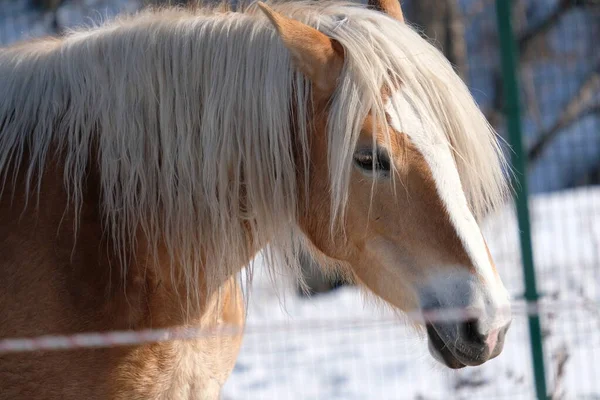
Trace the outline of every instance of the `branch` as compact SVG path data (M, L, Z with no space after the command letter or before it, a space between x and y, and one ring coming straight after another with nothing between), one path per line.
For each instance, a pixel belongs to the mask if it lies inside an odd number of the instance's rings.
M548 32L558 21L566 13L576 6L576 2L571 0L560 0L558 5L548 17L535 26L525 31L519 38L517 42L518 44L520 57L524 60L534 46L532 46L536 38Z
M598 65L582 84L575 96L573 96L555 123L546 131L541 133L528 151L528 159L532 162L536 161L547 147L558 134L558 133L578 119L588 115L600 113L600 103L595 103L589 104L595 95L600 89L600 63Z
M582 119L588 116L597 114L600 115L600 105L594 105L585 109L569 118L562 123L558 122L549 129L543 133L543 139L537 141L533 147L529 150L528 155L530 164L535 163L550 143L559 133L577 120Z
M522 58L525 58L534 46L532 46L536 38L548 32L552 27L561 17L572 9L577 7L594 6L600 6L600 0L560 0L557 7L554 10L548 17L535 26L523 33L518 40L518 44Z

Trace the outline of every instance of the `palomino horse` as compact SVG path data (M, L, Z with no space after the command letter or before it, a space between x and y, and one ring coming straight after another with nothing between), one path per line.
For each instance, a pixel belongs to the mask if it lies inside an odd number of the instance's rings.
M377 3L379 10L339 2L255 3L235 13L216 9L147 11L58 39L44 39L16 45L0 51L0 338L146 328L238 326L237 334L109 348L0 355L0 398L101 399L191 398L214 399L234 365L241 340L244 311L237 275L259 250L267 248L267 268L293 268L299 242L328 268L340 268L398 310L421 311L461 308L477 311L476 319L446 322L426 318L431 354L450 368L479 365L500 354L510 318L508 295L493 264L477 221L504 199L505 165L496 137L461 80L441 54L403 22L399 4L392 0Z

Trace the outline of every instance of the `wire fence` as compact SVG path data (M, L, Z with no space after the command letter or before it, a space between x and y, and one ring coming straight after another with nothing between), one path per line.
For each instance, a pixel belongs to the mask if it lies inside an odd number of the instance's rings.
M233 373L223 389L224 399L316 399L360 399L537 398L527 316L540 315L547 389L552 398L577 399L600 399L600 367L595 365L600 356L600 132L600 3L593 0L524 0L511 2L518 57L523 141L526 155L533 254L540 304L523 301L525 290L516 213L512 204L483 222L483 229L502 279L514 298L514 321L507 335L505 350L499 357L478 368L449 372L436 365L427 353L424 337L412 329L410 322L423 316L412 315L400 320L392 312L365 301L356 288L345 287L311 298L298 297L293 291L282 298L267 279L258 277L253 290L242 349ZM495 0L447 0L435 2L437 9L445 9L438 22L425 17L434 13L428 1L405 0L408 21L415 19L446 53L466 81L492 125L507 139L508 135L503 105L505 101ZM46 2L0 0L0 45L6 45L25 38L59 33L70 27L138 9L140 2L116 0ZM85 333L72 336L48 336L37 338L0 338L0 353L113 346L241 333L237 327L218 330L178 329ZM463 310L454 310L438 318L465 318ZM295 284L282 277L282 287L293 288Z
M538 293L543 298L566 300L578 299L593 304L595 309L590 314L578 309L541 316L541 341L543 353L533 372L545 369L546 385L539 386L543 378L538 378L534 383L538 392L545 386L557 398L593 398L598 396L598 371L593 362L599 351L598 317L599 291L600 232L595 223L600 215L598 184L598 170L600 166L600 114L595 111L600 102L599 55L593 39L597 33L600 13L597 2L562 1L558 2L514 2L512 13L518 64L523 152L526 160L526 176L528 181L532 247ZM498 94L498 78L492 74L496 86L491 104L500 97L509 96L508 92ZM501 132L506 132L506 124L491 117ZM535 349L536 343L532 335L531 347ZM531 287L524 287L524 292L531 291Z
M6 338L0 339L0 354L38 351L43 350L70 350L84 348L113 347L154 343L176 340L189 340L207 337L224 336L234 336L242 334L272 333L277 331L326 329L332 330L356 327L361 328L372 326L382 326L402 322L396 317L390 318L381 317L377 318L338 318L334 320L313 319L301 318L290 322L274 322L266 324L252 324L241 327L233 325L220 325L214 328L184 327L178 327L159 329L128 330L99 332L90 332L67 335L46 335L35 337ZM428 310L421 312L405 312L401 314L405 321L416 324L433 323L462 322L483 317L481 313L475 310L446 308L442 310ZM531 315L545 315L568 310L578 309L583 310L592 308L595 312L593 305L582 303L567 303L563 302L545 303L536 303L516 302L511 307L497 310L496 315L500 316L504 314L508 316L517 315L523 317Z

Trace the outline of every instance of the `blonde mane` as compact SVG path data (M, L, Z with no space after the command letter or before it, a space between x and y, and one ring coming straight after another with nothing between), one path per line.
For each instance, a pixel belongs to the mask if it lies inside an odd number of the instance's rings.
M81 205L84 182L90 162L99 164L103 211L108 234L120 247L124 257L142 233L154 252L163 245L171 259L173 279L184 279L188 299L196 300L200 292L213 290L248 261L259 248L269 243L270 255L266 259L270 269L284 265L294 268L298 189L294 146L299 142L305 166L309 166L307 141L311 94L309 84L292 66L288 53L265 16L253 4L236 13L221 13L210 10L156 10L118 19L97 28L72 32L65 39L39 41L0 50L0 191L11 181L8 171L15 165L27 170L27 189L34 191L49 158L55 150L64 158L64 182L76 211ZM371 111L380 118L386 118L380 89L399 79L432 130L452 145L462 184L477 217L499 204L505 195L504 161L495 136L466 88L445 58L408 26L362 6L336 2L298 2L273 4L275 10L307 23L342 43L346 51L345 66L329 111L328 136L332 209L336 217L343 218L354 147L366 114ZM199 287L199 274L203 274L207 287Z

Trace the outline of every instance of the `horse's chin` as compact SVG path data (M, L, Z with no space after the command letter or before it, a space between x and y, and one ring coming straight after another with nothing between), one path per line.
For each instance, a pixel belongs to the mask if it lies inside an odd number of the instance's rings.
M432 325L428 323L427 326L428 344L428 348L431 355L435 359L447 367L453 369L460 369L466 367L467 365L460 361L453 353L448 345L446 345Z

